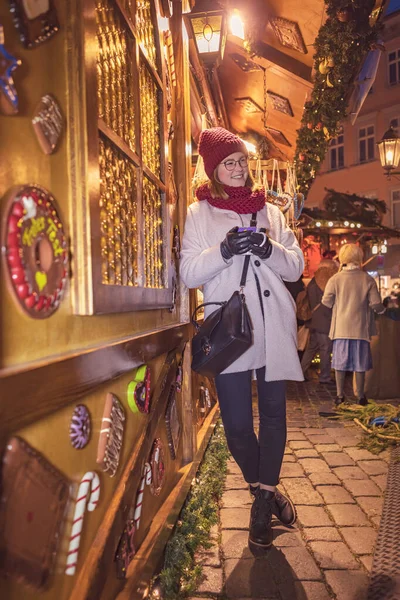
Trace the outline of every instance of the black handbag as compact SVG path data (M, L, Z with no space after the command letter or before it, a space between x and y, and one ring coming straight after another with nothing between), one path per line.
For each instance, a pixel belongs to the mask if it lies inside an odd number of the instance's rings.
M248 254L245 258L240 284L240 289L234 292L228 301L220 302L210 302L200 305L193 313L191 320L195 328L196 333L192 340L192 369L202 375L212 378L219 374L227 368L235 361L249 348L253 345L253 329L251 319L247 307L243 288L245 287L250 258ZM207 317L201 325L196 320L196 314L202 308L209 305L216 305L221 306ZM251 226L256 226L256 213L252 213Z

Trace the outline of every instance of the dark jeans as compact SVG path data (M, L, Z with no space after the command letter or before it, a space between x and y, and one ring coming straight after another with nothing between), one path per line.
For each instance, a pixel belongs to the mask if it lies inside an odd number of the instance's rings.
M252 402L252 371L218 375L215 379L222 419L229 449L233 457L241 469L245 480L249 483L259 482L266 485L275 486L279 481L279 477L286 441L286 381L265 382L265 368L256 370L260 421L258 440L255 434L253 425Z
M330 380L331 364L331 355L333 343L327 334L318 332L311 329L309 341L303 355L301 361L301 365L304 375L311 365L313 359L319 350L320 358L320 373L319 377L320 381L326 382Z

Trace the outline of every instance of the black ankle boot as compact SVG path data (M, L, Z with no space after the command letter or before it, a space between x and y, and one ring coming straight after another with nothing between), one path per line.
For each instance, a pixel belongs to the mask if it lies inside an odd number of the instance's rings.
M345 399L344 396L342 397L337 396L335 400L335 406L337 407L344 403Z
M249 547L253 554L263 552L269 549L272 544L273 538L273 534L271 526L272 512L273 506L275 502L275 493L271 491L262 489L260 488L257 492L251 510L249 533Z
M296 520L296 513L295 508L291 500L283 494L276 489L275 496L275 500L274 505L272 509L273 514L281 521L281 523L287 526L293 525Z
M368 401L366 397L364 396L358 399L358 404L362 406L364 406L368 405Z

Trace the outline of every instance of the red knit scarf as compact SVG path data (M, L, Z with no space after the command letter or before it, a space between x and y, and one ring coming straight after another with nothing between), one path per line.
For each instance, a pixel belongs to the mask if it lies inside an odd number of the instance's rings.
M196 195L199 201L207 200L214 207L233 211L240 214L247 214L260 211L265 205L266 200L265 195L264 189L253 191L248 187L244 186L239 187L223 186L225 192L228 194L229 198L225 200L221 198L212 198L207 182L196 190Z

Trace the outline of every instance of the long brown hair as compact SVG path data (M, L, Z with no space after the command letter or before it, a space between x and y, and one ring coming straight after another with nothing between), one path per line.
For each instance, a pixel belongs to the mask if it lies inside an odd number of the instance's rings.
M229 198L228 194L225 192L223 184L219 181L217 175L218 165L213 174L211 178L206 180L209 186L210 193L212 198L221 198L225 200ZM257 187L249 170L249 172L244 186L250 188L253 192ZM204 180L202 183L205 184Z

